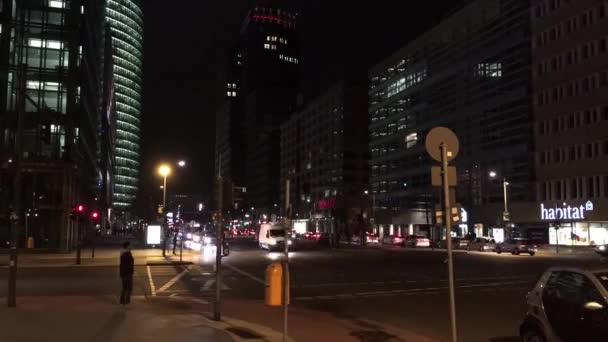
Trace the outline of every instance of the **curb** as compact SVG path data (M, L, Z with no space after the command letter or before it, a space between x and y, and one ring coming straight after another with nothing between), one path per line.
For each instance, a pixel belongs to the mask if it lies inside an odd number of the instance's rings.
M212 319L213 313L208 311L200 311L195 309L194 311L203 317L205 321L204 324L212 328L224 331L229 334L236 341L254 341L277 342L283 342L283 334L271 328L257 324L222 315L220 321L216 321ZM172 300L185 301L197 303L196 298L188 297L168 297L167 300ZM286 341L291 342L296 342L291 337L287 337Z

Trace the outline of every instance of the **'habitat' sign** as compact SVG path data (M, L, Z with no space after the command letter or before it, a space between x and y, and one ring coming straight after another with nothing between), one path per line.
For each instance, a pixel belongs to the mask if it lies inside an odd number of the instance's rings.
M594 206L591 201L587 201L584 205L576 206L571 206L564 203L562 207L558 207L557 205L553 207L545 207L544 204L541 204L541 220L584 220L586 211L594 211Z

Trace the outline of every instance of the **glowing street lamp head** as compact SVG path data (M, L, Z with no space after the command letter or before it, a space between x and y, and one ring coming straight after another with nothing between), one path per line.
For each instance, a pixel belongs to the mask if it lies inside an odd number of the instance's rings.
M494 171L490 171L489 173L489 177L491 178L495 178L497 175L498 174Z
M180 160L178 163L179 168L180 167L182 167L186 166L186 162L184 160Z
M158 170L159 174L164 177L168 176L171 172L171 168L167 165L161 165Z

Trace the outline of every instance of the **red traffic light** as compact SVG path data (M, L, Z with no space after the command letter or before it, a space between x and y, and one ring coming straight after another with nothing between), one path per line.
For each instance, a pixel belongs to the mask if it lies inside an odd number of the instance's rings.
M95 211L91 214L91 218L95 220L99 218L99 212Z

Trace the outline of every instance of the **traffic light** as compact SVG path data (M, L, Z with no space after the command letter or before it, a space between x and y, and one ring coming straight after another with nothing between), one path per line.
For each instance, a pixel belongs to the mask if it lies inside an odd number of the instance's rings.
M78 204L72 208L70 215L70 217L72 220L76 220L81 219L84 214L86 210L85 206L82 204Z

